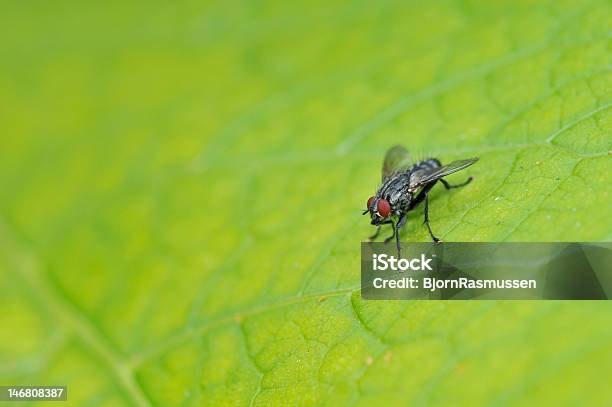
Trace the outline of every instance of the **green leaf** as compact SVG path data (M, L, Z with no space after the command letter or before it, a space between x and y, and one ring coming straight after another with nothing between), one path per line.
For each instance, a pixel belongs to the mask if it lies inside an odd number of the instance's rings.
M448 178L455 183L472 174L472 184L459 190L434 189L429 203L432 229L446 241L604 241L611 240L610 189L612 129L611 10L609 1L453 1L424 2L240 3L68 2L51 6L18 2L3 5L2 17L0 192L0 311L0 383L68 385L69 405L87 406L306 405L369 405L373 402L416 405L611 405L612 399L604 373L612 368L612 314L608 303L571 302L361 302L359 295L359 242L373 232L360 212L378 185L384 151L393 144L404 144L418 157L435 156L444 162L479 155L479 163ZM402 233L402 241L427 241L421 208L414 213Z

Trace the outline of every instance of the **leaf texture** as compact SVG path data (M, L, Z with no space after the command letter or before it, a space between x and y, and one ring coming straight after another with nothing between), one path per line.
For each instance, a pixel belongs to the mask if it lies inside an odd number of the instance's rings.
M602 373L612 367L610 306L604 302L363 302L359 295L359 242L373 232L360 213L378 185L383 154L393 144L407 145L414 157L436 157L445 162L479 155L479 163L448 178L453 183L474 175L471 185L451 192L437 186L430 195L431 229L447 241L606 241L611 239L610 189L612 129L611 8L607 1L449 1L421 2L326 2L316 3L140 2L100 3L67 1L52 5L10 2L2 13L0 193L0 308L3 312L0 340L0 382L8 384L66 384L71 406L370 405L374 402L407 405L611 405L612 397ZM402 232L403 241L423 241L429 238L417 209Z

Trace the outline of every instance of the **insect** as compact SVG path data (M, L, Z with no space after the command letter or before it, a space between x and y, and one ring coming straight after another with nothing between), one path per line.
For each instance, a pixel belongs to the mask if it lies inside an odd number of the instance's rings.
M369 213L371 217L371 224L377 227L376 233L369 238L373 240L379 235L382 225L391 224L394 233L385 240L385 244L395 238L398 254L400 250L399 230L407 222L407 213L424 200L424 222L433 241L437 243L441 241L433 233L429 224L428 203L428 194L432 187L439 181L448 189L457 188L468 184L473 180L471 176L463 183L455 185L449 184L443 177L464 169L478 161L478 157L455 161L443 166L438 159L432 158L413 163L409 153L403 146L397 145L388 149L383 163L382 174L382 184L374 195L367 200L367 208L362 215Z

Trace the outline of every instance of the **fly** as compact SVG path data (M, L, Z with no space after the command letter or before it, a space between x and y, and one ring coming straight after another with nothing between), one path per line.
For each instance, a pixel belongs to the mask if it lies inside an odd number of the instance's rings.
M371 224L377 226L376 233L369 239L374 240L379 234L382 225L389 224L393 227L393 234L385 240L385 244L395 238L398 252L400 248L399 230L407 222L407 213L424 200L424 223L427 227L432 240L437 243L442 241L434 235L429 224L428 203L428 194L432 187L439 181L448 189L462 187L470 183L474 179L470 176L465 182L455 185L449 184L443 177L464 169L478 161L478 157L454 161L447 165L442 165L438 159L430 158L413 164L409 153L403 146L397 145L388 150L385 156L382 171L382 184L378 189L375 196L370 197L367 202L367 209L362 213L371 215Z

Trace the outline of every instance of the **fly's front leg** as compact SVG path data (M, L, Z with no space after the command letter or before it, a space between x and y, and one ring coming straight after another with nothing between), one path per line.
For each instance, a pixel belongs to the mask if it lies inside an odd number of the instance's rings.
M388 243L390 241L395 237L396 227L395 223L391 220L391 224L393 229L393 232L391 236L385 239L384 243Z
M470 183L473 179L473 178L471 175L464 183L453 185L449 184L448 182L443 179L440 179L440 180L447 190L448 189L457 188L462 187Z
M442 241L436 237L433 233L430 227L428 213L428 192L426 192L424 198L425 202L424 211L424 222L426 225L428 229L430 235L432 239L435 243L438 243Z
M375 233L368 238L369 240L373 240L377 238L380 233L381 227L381 225L378 225Z
M380 232L382 225L391 223L392 224L394 223L390 220L388 221L383 222L377 226L377 230L376 231L373 235L369 237L369 240L373 240L377 238L380 233Z

